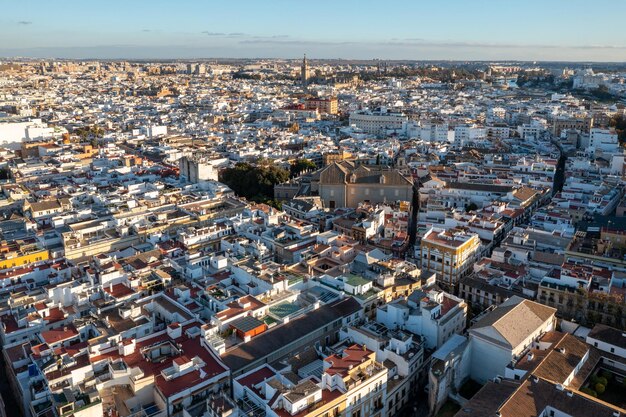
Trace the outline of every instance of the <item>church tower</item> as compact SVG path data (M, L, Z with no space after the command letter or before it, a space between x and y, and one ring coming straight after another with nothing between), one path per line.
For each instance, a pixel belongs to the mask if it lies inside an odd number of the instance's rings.
M306 54L305 54L302 62L301 71L301 80L302 86L305 90L306 89L308 85L309 74L309 70L308 63L306 58Z

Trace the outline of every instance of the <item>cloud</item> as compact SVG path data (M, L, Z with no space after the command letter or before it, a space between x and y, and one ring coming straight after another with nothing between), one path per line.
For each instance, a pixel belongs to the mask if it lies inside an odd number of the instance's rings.
M258 38L243 40L238 43L243 44L253 44L276 45L301 45L305 46L309 45L318 46L337 46L346 45L363 44L367 44L364 42L360 42L344 41L340 42L330 41L301 40L286 40L273 38Z
M264 35L258 35L250 37L253 39L267 40L282 39L288 39L289 37L289 35L272 35L268 36Z
M149 29L144 29L141 31L147 33L150 32L152 31Z
M227 33L221 32L203 31L202 34L213 37L230 38L237 38L249 36L251 36L247 34L242 32L235 32Z
M219 32L203 31L202 34L209 36L215 37L228 38L244 38L262 40L289 39L289 35L284 34L268 35L256 35L250 34L243 32L233 32L227 33L223 32Z
M34 22L30 21L17 21L18 25L30 25Z
M612 45L568 45L534 44L498 43L482 42L446 41L431 41L418 38L392 38L388 41L324 41L300 39L283 39L280 37L264 37L259 36L249 39L241 40L239 44L249 44L282 46L343 46L348 45L372 47L429 48L452 49L491 49L495 50L504 49L514 49L545 50L556 49L579 50L626 50L626 46Z

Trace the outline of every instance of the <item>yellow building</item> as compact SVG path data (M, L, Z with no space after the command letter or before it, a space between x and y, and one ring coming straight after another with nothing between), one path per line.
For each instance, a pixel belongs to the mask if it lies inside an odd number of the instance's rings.
M32 239L21 239L9 242L5 241L0 242L0 269L6 269L26 266L32 263L44 261L49 259L49 253L38 244L36 240L31 238Z
M326 166L333 164L335 162L339 162L347 159L352 158L352 154L343 150L342 151L334 153L327 153L323 155L323 165Z
M478 235L461 228L455 228L447 230L436 228L431 228L423 237L420 245L421 251L420 257L422 270L430 271L436 274L438 281L449 286L455 286L458 282L460 278L470 273L474 261L478 259L481 245Z
M310 98L306 100L305 105L305 110L316 110L322 114L333 114L333 115L338 113L338 101L336 97L332 97L328 98Z
M375 360L375 352L362 345L355 344L345 348L341 354L334 354L324 359L324 372L322 376L322 388L333 391L337 390L345 394L345 415L360 416L383 417L386 402L387 368Z

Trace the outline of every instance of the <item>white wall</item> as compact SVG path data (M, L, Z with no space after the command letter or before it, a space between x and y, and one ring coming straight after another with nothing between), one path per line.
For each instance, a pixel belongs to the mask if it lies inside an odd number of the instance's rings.
M499 375L504 377L505 373L505 368L511 361L513 357L511 351L498 346L481 339L471 336L470 340L471 352L471 366L470 370L471 378L478 382L483 383Z

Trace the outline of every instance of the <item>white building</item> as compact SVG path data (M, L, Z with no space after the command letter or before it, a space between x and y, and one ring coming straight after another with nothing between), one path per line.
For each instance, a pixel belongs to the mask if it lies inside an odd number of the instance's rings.
M481 319L469 330L471 355L471 378L481 383L499 376L504 376L506 366L523 354L536 338L549 331L554 329L556 324L555 309L517 296L513 296Z
M626 358L626 337L624 331L602 324L596 324L589 334L587 335L586 342L602 351L613 354L622 358Z
M467 305L464 300L440 290L434 288L426 292L419 290L413 292L407 300L398 300L379 307L376 312L376 320L391 329L401 329L409 331L414 334L422 336L426 348L439 348L455 334L461 333L465 327L467 312Z
M470 375L470 351L468 348L468 339L460 335L455 335L431 355L431 366L429 370L428 390L429 398L429 404L431 413L436 413L440 407L447 399L452 390L458 391Z
M484 127L479 127L475 125L459 125L454 128L454 146L457 148L462 148L466 143L471 142L477 140L483 140L486 136L486 131Z
M573 78L573 89L579 89L581 88L586 89L590 89L597 88L605 83L604 76L601 74L595 74L591 68L583 70L577 71Z
M590 131L589 139L588 150L593 154L598 151L609 152L616 152L619 148L618 136L616 132L607 129L593 128Z
M382 108L372 111L359 111L351 113L349 119L350 126L353 126L370 134L381 135L390 130L402 132L406 131L406 124L408 120L407 116L401 113L394 113L388 112L386 108Z
M167 126L161 125L152 125L142 128L142 130L146 136L151 138L160 136L164 136L168 134Z
M223 164L227 161L223 158L221 158L212 160L207 157L200 155L195 155L190 157L186 156L182 157L179 161L179 166L181 179L185 180L191 183L196 183L204 181L218 181L218 173L217 166Z
M66 128L58 129L50 127L40 119L32 119L27 121L0 123L0 144L6 144L10 147L19 147L23 141L33 141L51 139L56 137L60 137L63 133L67 132Z

